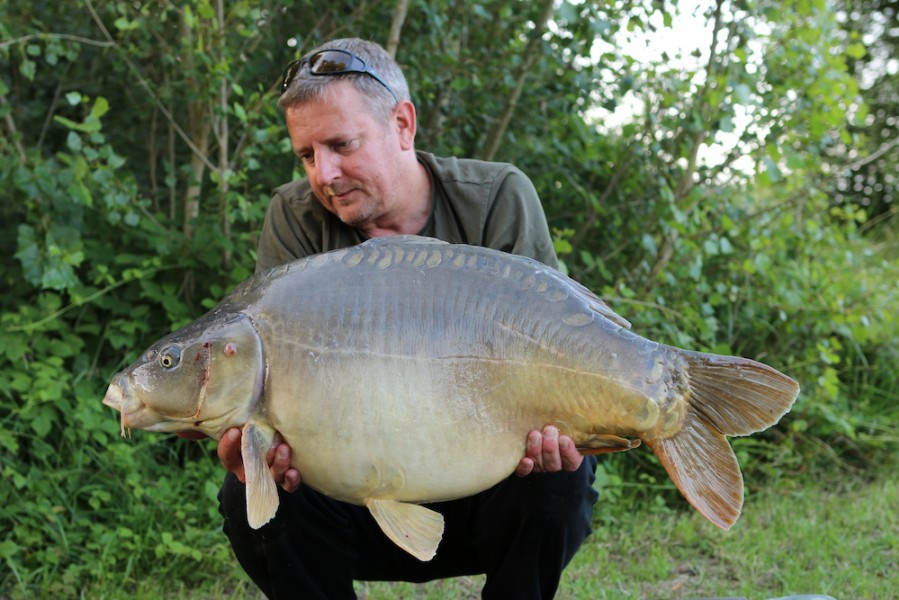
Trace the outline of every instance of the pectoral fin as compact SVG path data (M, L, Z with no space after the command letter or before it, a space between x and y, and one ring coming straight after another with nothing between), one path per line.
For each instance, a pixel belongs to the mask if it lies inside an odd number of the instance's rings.
M576 446L579 452L584 455L590 455L610 453L629 450L638 447L641 443L639 439L628 439L610 434L590 434L590 435L576 441Z
M385 534L400 547L422 561L429 561L434 557L444 529L444 520L441 514L419 505L383 499L371 499L366 501L367 507Z
M274 517L279 504L277 487L269 469L266 459L266 455L273 441L275 432L267 427L262 427L253 423L247 423L242 429L241 450L245 473L246 487L246 500L249 525L254 529L260 528Z

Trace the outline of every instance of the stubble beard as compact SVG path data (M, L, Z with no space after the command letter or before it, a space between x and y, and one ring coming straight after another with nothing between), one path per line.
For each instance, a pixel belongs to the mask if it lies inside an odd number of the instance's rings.
M323 190L327 196L331 211L345 224L352 227L359 227L373 220L377 215L377 203L374 199L367 195L361 198L355 198L344 201L334 198L351 190L364 194L359 188L341 189L335 189L329 186Z

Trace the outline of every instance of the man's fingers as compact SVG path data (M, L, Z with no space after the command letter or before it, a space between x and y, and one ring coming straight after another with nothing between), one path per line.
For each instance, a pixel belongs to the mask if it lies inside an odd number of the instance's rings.
M301 478L298 470L291 468L286 471L281 487L287 492L291 493L299 487L301 480Z
M561 470L574 471L578 469L583 461L583 457L578 451L574 443L569 436L560 435L558 428L552 425L548 425L541 431L533 430L528 433L525 456L520 461L515 473L520 476L525 476L531 473L556 472Z
M566 436L561 436L559 440L559 447L562 469L566 471L575 471L579 468L585 458L577 449L570 437Z
M291 449L287 444L282 442L275 446L271 455L270 468L275 482L288 492L292 492L296 490L300 483L300 476L299 471L291 467Z
M520 461L514 473L520 477L524 477L528 475L534 471L534 462L531 458L527 457L523 457Z
M276 482L279 482L283 479L284 475L290 466L290 447L282 443L276 446L273 450L272 459L269 463L272 475Z
M554 426L546 426L543 431L542 458L542 470L545 472L555 472L561 470L562 466L562 462L559 451L559 430Z
M543 469L543 437L540 431L533 430L528 433L527 441L526 458L530 459L532 466L532 470L536 472L541 472Z
M231 428L223 435L218 444L217 449L217 454L223 467L227 470L235 474L241 482L245 482L244 470L242 461L240 444L241 432L239 428Z

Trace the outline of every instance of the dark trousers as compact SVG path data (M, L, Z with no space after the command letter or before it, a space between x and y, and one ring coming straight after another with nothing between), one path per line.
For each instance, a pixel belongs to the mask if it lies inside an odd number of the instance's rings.
M366 508L336 501L303 485L291 495L279 490L281 503L276 518L258 530L252 530L246 522L245 487L229 472L220 494L220 511L225 518L224 530L242 567L269 598L335 599L354 598L353 580L374 580L419 582L462 575L486 573L486 582L482 594L483 598L552 598L558 586L562 572L591 530L591 513L598 495L592 487L597 460L588 456L578 471L531 475L523 478L514 475L494 487L470 497L426 505L444 515L446 529L435 558L423 563L397 547L384 535Z

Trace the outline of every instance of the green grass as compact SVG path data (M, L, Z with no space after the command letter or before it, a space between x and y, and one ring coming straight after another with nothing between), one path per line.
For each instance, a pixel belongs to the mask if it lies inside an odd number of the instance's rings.
M617 600L622 599L664 599L730 596L763 599L803 593L829 594L838 600L899 599L899 481L886 477L870 482L853 479L776 488L748 497L742 517L729 533L717 529L694 512L624 514L599 526L566 570L557 598L561 599ZM394 584L359 584L359 597L373 599L403 598L478 598L481 578L463 578L449 582L436 582L424 585Z
M744 596L748 598L765 598L804 593L825 593L840 599L897 598L896 574L899 563L899 483L885 479L869 484L855 483L845 486L820 485L789 490L773 489L748 499L742 518L730 532L721 532L694 513L640 516L618 526L604 526L595 532L592 543L579 554L567 571L560 598L666 598L716 596Z
M899 480L888 475L870 481L860 478L835 475L824 478L783 483L748 496L741 519L729 533L717 529L691 510L625 511L620 502L606 510L599 504L595 513L603 519L564 574L558 599L616 600L621 599L666 599L712 597L741 597L757 600L804 593L829 594L838 600L899 599ZM263 598L234 564L234 570L221 576L198 589L187 582L146 580L132 590L111 586L84 590L83 598L183 599L231 598L253 600ZM394 583L358 583L356 589L361 599L478 599L482 577L465 577L422 584Z

